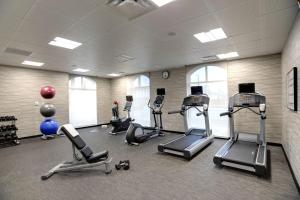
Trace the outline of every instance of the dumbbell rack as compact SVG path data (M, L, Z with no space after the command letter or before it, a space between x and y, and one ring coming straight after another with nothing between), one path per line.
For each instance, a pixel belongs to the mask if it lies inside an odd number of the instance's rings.
M16 119L15 116L1 116L0 119L0 144L1 146L16 145L20 144L20 141L17 135L17 131L18 129L16 126L17 117Z

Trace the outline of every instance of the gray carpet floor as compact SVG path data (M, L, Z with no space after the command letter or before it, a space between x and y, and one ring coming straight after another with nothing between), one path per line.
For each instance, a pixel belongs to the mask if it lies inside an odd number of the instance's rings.
M157 145L161 142L168 141L180 135L174 134L168 134L164 137L155 138L139 146L129 146L124 143L124 134L116 136L107 134L107 129L92 128L80 130L82 136L94 151L100 151L107 148L113 158L113 163L127 159L131 160L131 169L127 171L114 171L109 175L104 174L102 168L80 172L56 174L47 181L41 181L40 176L60 162L72 158L71 147L69 141L63 137L47 141L42 141L38 138L23 140L21 145L7 148L0 149L0 200L7 200L134 200L199 200L251 200L275 200L300 199L283 153L280 147L269 146L271 154L271 177L267 179L259 178L251 174L228 168L216 168L212 161L213 156L226 140L217 140L192 160L188 161L177 157L157 153Z

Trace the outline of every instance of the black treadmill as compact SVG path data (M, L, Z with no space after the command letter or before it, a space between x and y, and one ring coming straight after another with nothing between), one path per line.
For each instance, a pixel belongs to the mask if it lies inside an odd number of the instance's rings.
M158 151L181 156L187 159L190 159L198 152L213 141L213 137L210 130L208 114L209 98L205 93L204 95L201 86L191 87L192 94L184 99L183 104L182 102L181 110L169 112L168 114L172 114L179 113L184 117L185 130L186 130L185 134L181 137L175 139L167 143L158 145ZM203 115L205 119L205 129L192 128L188 130L187 125L187 121L186 112L192 108L196 109L200 112L196 115L198 116ZM198 108L200 107L204 108L201 110Z
M260 176L265 176L267 172L267 146L265 138L265 121L266 117L265 113L266 107L266 102L265 97L261 94L255 92L255 87L254 83L249 83L245 84L239 84L239 93L234 95L235 96L230 97L228 111L219 115L223 116L228 115L230 120L230 140L226 142L224 146L218 151L213 160L216 165L221 166L227 166L237 168L244 170L250 171ZM250 133L236 132L234 129L234 121L233 114L243 109L247 109L251 111L255 114L259 116L260 124L260 133ZM255 106L259 111L254 110Z

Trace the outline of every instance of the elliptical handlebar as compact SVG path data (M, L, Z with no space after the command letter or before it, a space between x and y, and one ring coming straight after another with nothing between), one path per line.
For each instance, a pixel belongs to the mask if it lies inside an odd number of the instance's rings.
M150 100L149 98L148 104L147 104L150 109L153 110L155 110L151 107L150 102L151 98Z

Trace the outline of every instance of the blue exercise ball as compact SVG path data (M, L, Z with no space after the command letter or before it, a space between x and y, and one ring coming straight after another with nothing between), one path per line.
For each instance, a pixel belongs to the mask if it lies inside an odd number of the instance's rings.
M52 135L56 134L59 127L58 123L55 120L51 119L47 119L43 121L42 121L40 125L40 131L45 135Z

